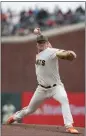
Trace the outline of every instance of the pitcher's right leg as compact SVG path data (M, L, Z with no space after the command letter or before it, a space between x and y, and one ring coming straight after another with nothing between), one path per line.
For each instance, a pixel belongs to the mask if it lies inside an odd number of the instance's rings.
M78 133L78 129L77 131L73 126L73 119L70 108L69 103L69 102L66 91L65 91L64 87L59 85L60 86L57 86L54 92L55 92L54 96L52 97L56 100L59 101L61 105L62 111L64 122L66 128L66 132L73 133Z
M46 92L41 89L43 88L38 87L35 92L28 106L23 108L23 109L17 112L7 120L6 124L10 124L14 122L15 121L17 121L21 119L28 114L30 114L34 112L35 110L36 112L36 110L39 106L46 98Z

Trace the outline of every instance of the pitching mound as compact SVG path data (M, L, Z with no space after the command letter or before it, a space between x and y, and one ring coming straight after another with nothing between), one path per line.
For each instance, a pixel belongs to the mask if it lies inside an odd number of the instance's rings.
M78 134L73 134L67 133L65 132L65 128L61 126L57 126L45 125L34 125L20 124L13 124L11 125L2 125L1 132L2 136L76 136L74 135L79 136L85 136L85 129L83 128L79 128L78 126L77 130L78 129L80 133Z

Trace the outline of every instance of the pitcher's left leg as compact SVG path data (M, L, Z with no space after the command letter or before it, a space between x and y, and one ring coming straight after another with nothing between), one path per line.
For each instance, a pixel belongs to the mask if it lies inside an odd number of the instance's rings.
M78 133L78 131L76 129L72 130L73 126L72 127L73 122L73 118L71 113L69 105L69 101L67 97L67 94L64 88L65 87L60 85L56 87L54 91L55 93L53 97L53 98L61 103L62 112L65 126L67 127L65 128L69 128L66 130L71 131L75 132L73 133ZM68 129L71 128L71 130Z

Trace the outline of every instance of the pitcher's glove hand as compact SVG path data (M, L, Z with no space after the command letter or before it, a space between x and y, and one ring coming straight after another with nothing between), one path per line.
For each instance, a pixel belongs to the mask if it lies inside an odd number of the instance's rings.
M76 59L77 56L76 56L75 52L71 51L68 51L67 55L67 59L71 61L75 59Z

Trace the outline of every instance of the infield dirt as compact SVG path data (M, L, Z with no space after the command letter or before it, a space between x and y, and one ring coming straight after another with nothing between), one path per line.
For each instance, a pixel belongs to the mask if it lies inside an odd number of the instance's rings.
M30 123L30 125L18 123L19 124L6 125L2 125L1 130L1 135L4 136L85 136L85 130L84 128L76 127L79 132L79 134L73 134L67 133L65 132L65 128L61 126L57 126L45 125L37 125L33 124L32 126Z

